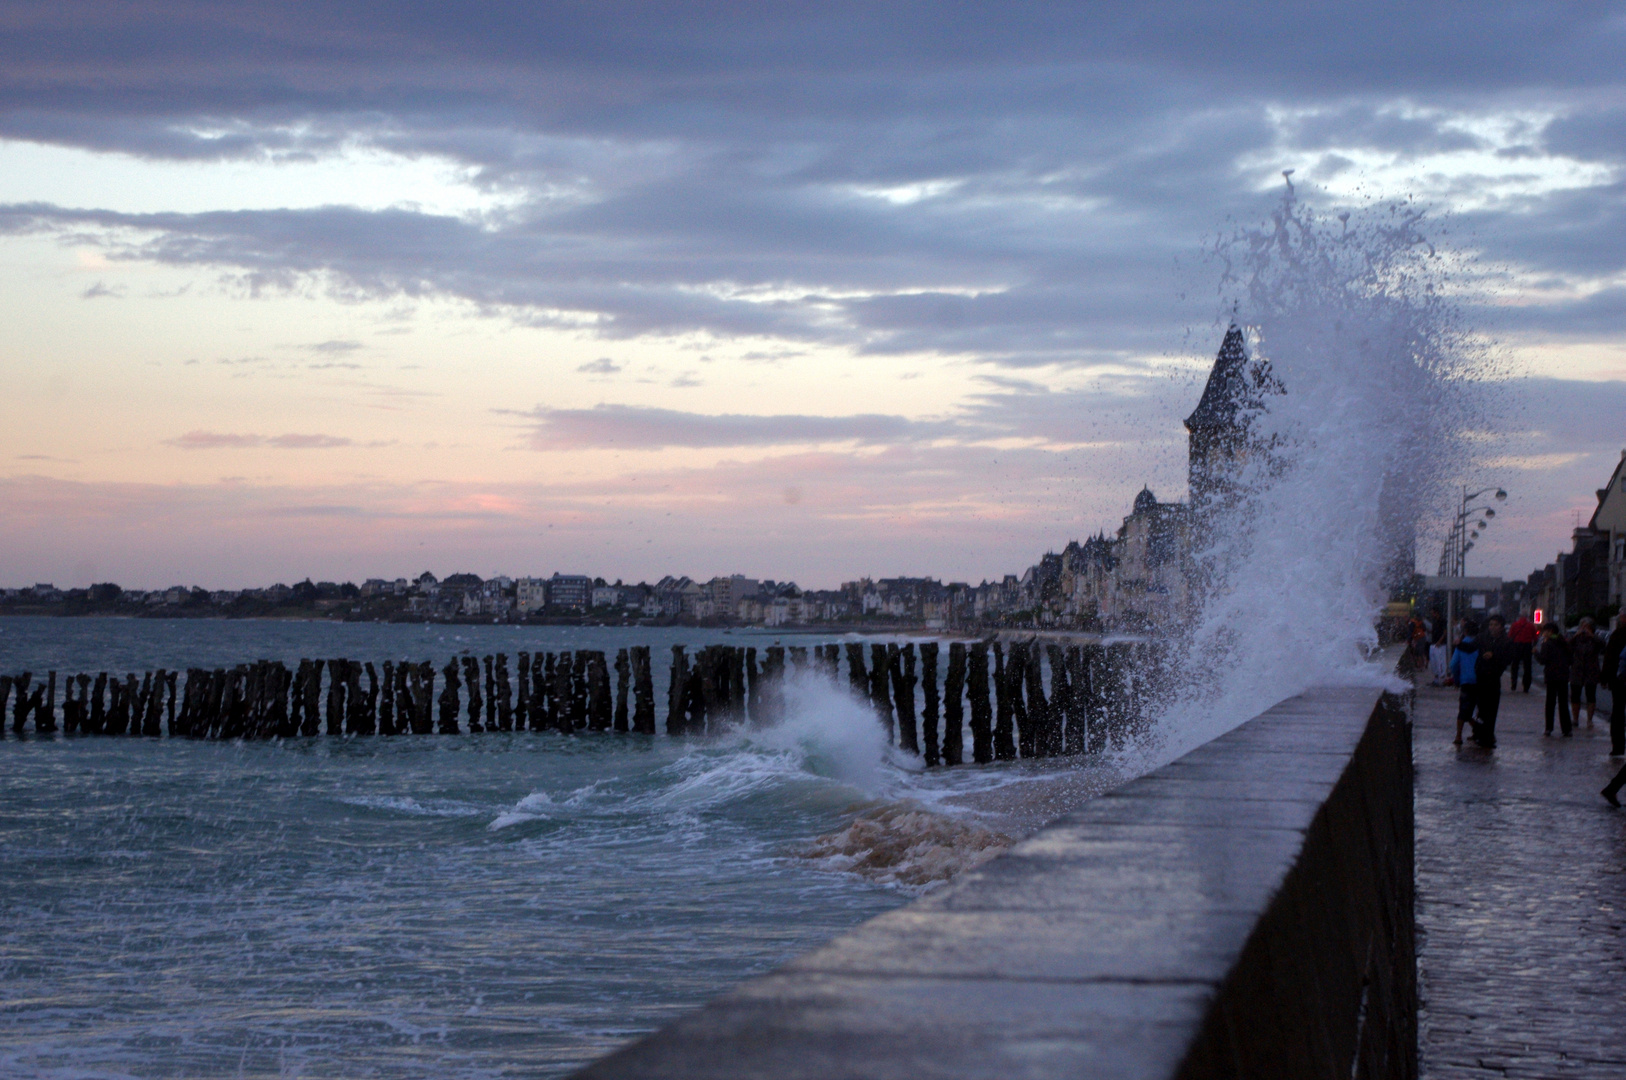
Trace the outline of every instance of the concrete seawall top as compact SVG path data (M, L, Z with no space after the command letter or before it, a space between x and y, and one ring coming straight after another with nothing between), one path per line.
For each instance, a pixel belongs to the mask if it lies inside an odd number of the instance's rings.
M1290 699L1220 738L1064 817L942 891L881 916L576 1074L594 1080L645 1078L955 1078L1366 1075L1415 1076L1415 1015L1411 944L1411 794L1409 725L1372 690L1323 688Z

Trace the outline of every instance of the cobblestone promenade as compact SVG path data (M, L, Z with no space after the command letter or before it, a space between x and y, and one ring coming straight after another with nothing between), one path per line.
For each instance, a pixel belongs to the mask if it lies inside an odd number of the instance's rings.
M1415 721L1418 946L1422 1000L1421 1048L1423 1075L1434 1080L1489 1077L1532 1078L1626 1078L1626 810L1612 810L1597 793L1621 762L1608 756L1607 706L1602 703L1593 728L1581 727L1573 738L1543 737L1542 687L1525 694L1504 693L1496 751L1451 746L1457 691L1418 687Z

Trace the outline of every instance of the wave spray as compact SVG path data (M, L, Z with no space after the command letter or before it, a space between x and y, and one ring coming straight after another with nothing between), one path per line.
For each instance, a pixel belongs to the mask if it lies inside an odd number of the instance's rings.
M1220 288L1250 351L1241 435L1225 483L1191 493L1196 606L1189 624L1176 629L1171 696L1150 753L1167 761L1313 684L1381 684L1389 674L1367 656L1376 643L1375 620L1392 587L1413 572L1419 524L1439 501L1444 481L1462 463L1480 414L1473 386L1487 368L1486 350L1467 332L1451 294L1455 257L1431 239L1438 231L1417 207L1402 201L1327 218L1300 202L1290 184L1268 221L1224 236L1213 249L1222 271Z

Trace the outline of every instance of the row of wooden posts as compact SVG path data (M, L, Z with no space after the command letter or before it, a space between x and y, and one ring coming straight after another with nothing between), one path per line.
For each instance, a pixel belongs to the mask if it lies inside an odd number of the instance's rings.
M262 661L227 669L175 671L67 676L58 720L56 671L36 683L31 673L0 676L0 719L10 710L14 735L44 734L260 739L326 735L393 735L500 731L657 733L656 705L649 647L620 648L612 663L604 651L520 652L514 680L506 654L455 656L438 671L431 662L360 663L347 659L302 659L292 671L282 662ZM1146 642L1073 645L1027 641L950 642L943 679L939 681L940 644L825 644L806 647L712 645L691 654L673 645L664 728L667 735L695 735L776 723L785 713L787 679L798 676L840 684L843 657L850 692L873 708L893 744L937 766L963 763L968 712L972 762L1092 753L1124 742L1145 719L1163 664L1160 650Z

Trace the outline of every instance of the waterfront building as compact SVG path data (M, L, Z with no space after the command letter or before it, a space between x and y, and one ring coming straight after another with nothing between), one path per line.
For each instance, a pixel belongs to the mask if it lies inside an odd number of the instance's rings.
M1596 490L1597 505L1587 523L1572 530L1570 551L1557 553L1554 562L1530 574L1522 588L1519 604L1522 611L1542 610L1562 626L1571 626L1584 616L1600 617L1626 603L1626 450L1623 450L1606 484Z
M705 598L709 600L717 614L732 617L737 610L741 601L758 595L761 589L761 583L755 579L750 579L738 574L724 577L714 577L704 586Z
M563 575L556 572L547 582L547 606L556 609L585 612L590 605L594 579L584 575Z
M1183 502L1160 503L1147 486L1137 495L1132 512L1118 529L1111 583L1101 614L1103 621L1115 626L1155 626L1168 623L1189 610L1191 598L1192 564L1191 508Z
M527 615L542 611L547 605L547 583L545 579L530 577L523 577L515 580L515 608L522 615Z
M1619 606L1626 603L1626 449L1623 449L1619 460L1605 487L1597 491L1598 503L1588 526L1592 533L1601 539L1606 550L1604 604Z

